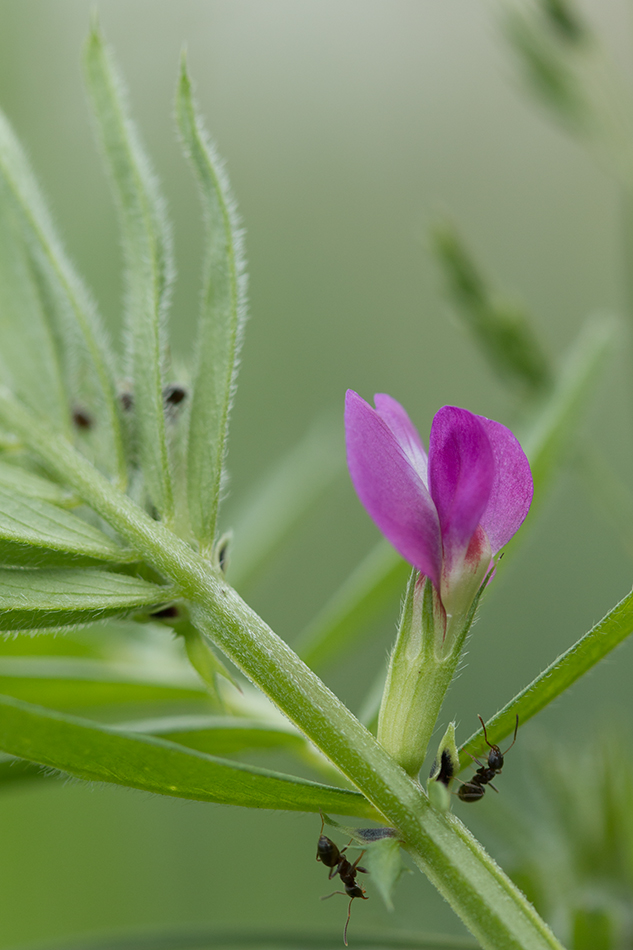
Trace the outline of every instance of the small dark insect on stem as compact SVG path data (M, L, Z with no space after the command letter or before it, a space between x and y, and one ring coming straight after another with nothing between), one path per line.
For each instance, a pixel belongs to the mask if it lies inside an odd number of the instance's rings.
M344 849L340 850L332 840L323 834L325 819L322 815L322 825L317 847L316 861L320 861L330 868L329 881L338 874L345 888L344 892L338 890L321 898L323 901L337 894L350 897L346 922L344 930L344 945L348 945L347 934L351 913L351 907L354 899L359 898L364 900L368 899L364 889L356 881L357 872L368 873L367 869L360 866L359 862L365 853L365 850L361 853L353 864L344 856L353 838Z
M474 802L483 798L486 790L485 786L489 785L495 792L499 791L492 783L492 778L501 773L504 763L504 757L510 750L516 741L519 722L519 718L517 714L513 739L509 747L502 753L498 745L489 742L485 724L481 716L478 716L482 726L486 743L490 750L487 757L487 761L485 765L473 756L473 760L479 767L469 781L462 784L457 793L461 801L468 802Z

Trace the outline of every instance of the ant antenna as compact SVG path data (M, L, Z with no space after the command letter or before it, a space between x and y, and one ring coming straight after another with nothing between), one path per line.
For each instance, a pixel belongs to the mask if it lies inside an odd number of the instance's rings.
M516 741L518 731L519 717L517 713L516 717L515 728L511 745L502 753L504 757L511 748L512 748ZM490 743L487 736L486 726L482 717L478 715L484 733L484 737L487 745L493 750L499 747ZM477 761L472 755L473 761Z
M354 899L353 896L350 900L348 907L348 912L345 926L344 931L344 944L347 948L348 945L347 936L348 927L350 919L351 913L351 907Z
M489 741L487 735L486 727L483 718L479 715L478 714L478 718L482 726L486 743L491 749L492 749L496 748Z
M517 713L514 733L513 740L510 746L501 754L505 755L512 748L516 741L518 729L519 721L519 717Z

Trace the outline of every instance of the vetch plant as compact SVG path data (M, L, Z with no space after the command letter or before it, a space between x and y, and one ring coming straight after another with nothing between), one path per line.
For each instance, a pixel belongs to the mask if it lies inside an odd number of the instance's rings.
M254 572L341 469L328 432L315 428L267 480L231 539L218 528L229 419L245 313L243 242L227 180L197 112L184 59L178 80L176 113L180 138L198 184L206 227L201 304L195 355L185 381L173 378L166 363L173 264L171 235L158 183L132 121L120 77L96 26L87 41L85 71L96 127L118 208L125 257L126 323L120 362L111 349L94 302L62 246L31 169L7 120L0 118L0 233L7 252L0 257L1 287L12 295L14 320L3 323L0 401L0 628L23 643L17 677L9 656L0 655L0 782L19 775L42 781L46 770L164 795L228 805L348 816L378 828L345 829L367 853L362 862L388 904L400 870L399 853L404 848L485 949L555 950L563 945L527 898L451 811L451 799L417 777L496 555L522 524L534 495L536 512L571 452L581 444L578 428L594 385L607 363L618 327L612 319L595 319L580 333L560 368L548 366L528 325L490 306L483 282L460 302L477 310L471 326L504 379L530 381L523 406L521 446L507 427L462 409L443 407L432 422L428 461L418 435L402 407L388 396L377 396L375 410L350 391L346 411L348 463L359 496L387 539L358 566L291 649L237 593L240 578ZM452 724L438 749L439 775L447 780L557 698L633 631L633 593L514 697L458 750ZM319 664L359 641L372 618L405 582L413 565L384 690L370 689L362 718L354 715L317 675ZM312 769L312 780L246 763L239 753L278 750ZM158 704L171 714L130 720L129 705ZM463 268L467 254L445 255L445 266ZM382 946L398 945L398 934L385 933ZM434 940L422 933L415 944L430 947ZM446 937L445 948L465 945ZM530 360L518 358L529 342ZM135 635L145 648L134 654ZM183 715L184 701L197 713Z

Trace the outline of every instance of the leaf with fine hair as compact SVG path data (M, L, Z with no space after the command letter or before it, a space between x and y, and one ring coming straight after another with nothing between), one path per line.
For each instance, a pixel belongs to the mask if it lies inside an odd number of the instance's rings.
M100 33L95 26L88 37L84 59L86 80L101 143L117 204L122 229L125 258L127 341L130 348L129 361L134 389L134 409L142 469L148 494L161 516L169 523L173 517L173 494L165 427L162 366L165 348L164 326L174 271L170 234L163 200L159 194L157 182L129 114L124 86Z
M214 543L221 495L229 416L235 388L236 374L246 312L246 281L242 238L234 202L222 164L209 141L193 100L192 86L183 56L176 100L176 117L185 153L190 161L199 187L206 229L206 244L203 275L203 287L196 348L197 363L190 412L188 451L188 497L192 528L203 549L208 551Z
M25 701L56 709L87 709L95 707L115 711L121 705L158 704L173 708L192 704L204 710L209 704L207 691L193 679L186 677L158 675L132 664L107 662L71 657L0 657L0 693Z
M117 726L125 730L158 736L200 751L221 756L234 754L247 750L283 749L300 752L305 746L305 739L288 724L275 724L255 719L221 715L176 715L124 723Z
M336 813L373 818L377 817L376 811L360 793L329 786L212 756L159 738L129 732L49 710L5 696L0 696L0 749L8 753L67 773L86 780L112 783L174 797L259 808L318 812L325 807Z
M100 433L99 463L108 471L118 476L120 484L125 482L126 468L120 419L114 384L114 361L93 300L65 252L23 150L5 116L0 112L0 181L2 196L9 196L23 240L30 253L33 269L49 323L49 335L56 340L63 367L62 377L65 382L67 400L81 399L88 391L90 406Z
M58 484L23 468L19 465L4 461L0 461L0 488L25 496L42 500L61 507L72 507L77 505L77 498Z
M131 611L163 604L173 596L169 587L161 587L127 575L90 569L52 570L24 570L0 569L0 630L23 630L84 624L110 616L123 615Z
M34 283L27 250L24 245L15 211L5 185L0 180L0 337L2 341L0 356L0 376L15 394L34 410L50 419L52 424L63 430L68 430L70 420L69 409L71 395L66 392L60 357L52 329L41 306L37 287Z
M4 486L0 480L0 564L15 566L69 566L106 561L122 563L137 560L133 552L118 545L101 531L75 515L38 498L18 494L13 488Z
M498 743L514 731L517 714L522 725L560 695L608 654L633 632L633 592L631 592L606 615L603 619L548 667L489 720L486 726L488 737L491 743ZM487 747L482 728L471 736L459 749L461 769L472 763L472 757L484 754Z

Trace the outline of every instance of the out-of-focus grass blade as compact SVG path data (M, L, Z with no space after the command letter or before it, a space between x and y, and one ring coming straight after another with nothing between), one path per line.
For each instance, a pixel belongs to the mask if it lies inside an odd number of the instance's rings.
M59 356L50 327L43 312L15 215L4 186L0 181L0 337L2 344L0 355L0 374L8 387L31 409L45 416L60 429L67 429L69 424L69 396L65 390Z
M17 493L21 495L42 500L61 507L74 507L77 503L77 498L58 484L25 469L16 464L0 461L0 489Z
M88 569L56 570L22 570L0 569L0 630L19 630L83 624L109 616L124 614L143 607L163 604L171 599L170 590L127 575Z
M489 741L497 744L513 732L517 714L521 725L559 696L617 646L633 631L633 591L618 604L594 627L540 674L535 680L492 717L486 725ZM478 730L460 748L460 764L462 768L472 763L472 756L484 755L487 748L482 730Z
M411 570L387 541L380 541L327 603L319 614L297 638L293 647L310 667L318 669L348 649L368 625L381 615L387 605L392 603L402 591Z
M279 546L344 468L343 435L329 420L322 420L314 425L298 443L267 473L239 512L234 528L229 550L228 576L233 586L241 590L263 566L269 563Z
M131 550L122 548L101 531L74 515L38 498L19 495L13 489L3 487L0 476L0 564L28 566L91 563L96 561L129 562L137 559Z
M270 950L338 950L341 943L341 932L319 932L313 928L303 932L277 931L257 929L245 931L235 929L187 928L167 931L138 931L131 933L89 937L34 946L30 950L221 950L225 948L264 948ZM353 937L355 949L378 948L382 950L462 950L478 950L479 944L471 938L449 935L438 935L400 931L373 931L367 934L355 928Z
M197 364L190 416L188 454L188 495L192 528L203 549L209 549L214 542L221 489L229 416L234 390L238 356L246 313L246 283L242 239L238 224L235 205L223 167L209 141L193 100L192 86L183 57L176 99L176 114L182 142L198 182L206 227L206 245L203 278L203 292L196 348Z
M537 505L544 499L544 489L550 485L564 460L575 437L590 395L606 364L608 356L613 352L619 329L617 319L606 316L589 319L568 352L552 393L520 441L529 459L535 484L535 501Z
M507 4L503 21L504 32L523 69L526 81L537 97L545 103L569 129L584 132L590 128L594 117L592 107L579 74L578 44L570 41L572 34L557 28L553 19L541 15L549 4L533 4L534 15L528 15ZM578 20L578 28L575 32L579 40L585 32Z
M163 328L173 274L171 243L164 205L153 173L129 114L122 82L96 26L90 31L85 54L85 74L99 134L118 207L123 235L127 292L128 343L131 348L130 363L134 387L134 408L141 461L147 490L155 507L168 522L173 518L173 497L165 428L162 365L165 347Z
M433 235L435 252L444 271L450 293L460 317L472 334L494 371L506 382L519 384L525 392L535 396L547 391L552 381L551 367L526 314L516 305L505 303L496 298L456 230L448 221L435 228Z
M377 818L375 810L359 793L335 788L219 758L151 736L124 732L117 729L49 710L5 696L0 696L0 749L10 754L51 767L86 780L112 783L174 797L259 808L317 812L324 808L340 814Z
M152 672L145 672L140 666L68 657L0 657L0 693L25 701L56 709L86 709L94 707L114 707L121 704L191 704L208 705L208 695L202 685L185 677L159 676Z
M248 750L279 748L300 752L305 746L305 739L291 727L231 716L203 716L184 715L123 723L119 727L126 731L143 733L161 737L200 751L221 756ZM0 680L0 692L4 690Z
M10 196L22 234L31 254L40 282L40 293L45 295L46 311L51 320L51 331L63 356L64 374L70 399L85 385L89 385L95 400L94 407L102 451L99 459L124 482L126 475L126 466L119 414L114 383L113 359L92 298L67 257L25 155L6 118L0 112L0 173L6 193Z

